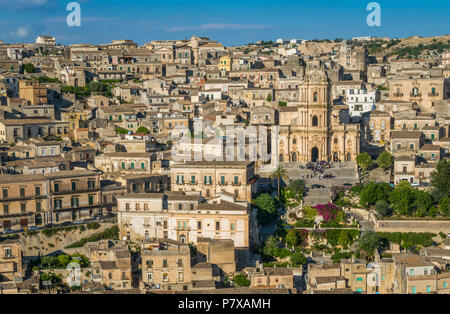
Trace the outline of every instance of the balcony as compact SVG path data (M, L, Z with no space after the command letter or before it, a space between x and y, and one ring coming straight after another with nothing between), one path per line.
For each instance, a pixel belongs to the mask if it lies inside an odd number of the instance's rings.
M51 195L66 195L75 194L92 193L99 192L100 190L100 188L95 188L91 189L78 189L74 191L72 190L67 190L55 192L51 192Z
M193 181L189 182L186 184L190 186L194 186L198 185L198 182L191 182Z
M226 186L229 184L226 182L219 182L218 185L221 186Z
M422 96L422 94L421 93L413 94L415 93L410 93L410 97L413 98L421 98Z
M402 97L405 95L402 93L397 93L399 92L395 93L391 96L396 97Z
M439 97L440 94L438 93L429 93L429 95L428 93L429 97Z
M240 186L243 184L240 182L233 182L233 186L238 187L236 186Z

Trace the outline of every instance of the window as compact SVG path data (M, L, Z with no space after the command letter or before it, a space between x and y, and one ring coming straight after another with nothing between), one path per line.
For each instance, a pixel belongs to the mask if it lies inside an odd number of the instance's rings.
M24 187L20 187L20 197L25 197L25 188Z
M231 223L230 228L231 232L235 232L236 231L236 227L235 223Z
M167 261L165 258L163 261L163 267L167 267L168 265Z
M35 196L40 196L41 192L40 194L40 186L35 186Z
M8 215L9 213L9 206L8 204L4 204L3 207L3 213L4 215Z
M93 195L89 195L88 198L89 204L91 207L94 203L94 196Z
M41 210L41 202L38 202L37 200L36 205L36 212L40 212Z
M314 92L313 97L313 101L316 102L318 101L318 92Z
M130 204L128 203L125 204L126 212L129 212L130 208Z
M234 180L235 185L239 185L239 178L240 177L236 176L235 175Z
M141 163L141 169L144 170L145 170L145 163Z
M197 229L200 230L202 229L202 223L203 222L199 221L197 223Z
M95 189L95 181L89 180L88 183L88 189L91 190Z
M319 126L318 125L318 118L317 116L313 116L312 122L312 126L315 127Z
M414 269L411 269L410 272L410 276L414 276Z
M163 273L163 282L168 282L168 273Z
M125 166L125 162L122 162L121 167L122 165L122 169L125 169L126 165Z
M147 276L147 278L149 282L153 282L153 273L148 273Z
M225 176L221 176L221 184L224 185L225 183Z
M71 207L74 208L78 208L79 204L79 202L78 198L72 198L71 201Z
M191 176L191 182L194 186L195 184L196 178L194 177L196 176Z
M431 293L431 286L428 285L426 291L427 293Z
M7 199L8 197L8 190L7 189L3 189L3 199Z
M443 288L447 288L447 282L443 282Z
M76 187L77 185L75 181L72 181L71 185L72 187L72 191L76 191Z
M220 231L220 222L216 222L216 231Z
M21 203L21 214L25 214L26 212L26 203Z
M362 282L363 280L363 278L361 277L359 277L357 278L356 279L357 282Z

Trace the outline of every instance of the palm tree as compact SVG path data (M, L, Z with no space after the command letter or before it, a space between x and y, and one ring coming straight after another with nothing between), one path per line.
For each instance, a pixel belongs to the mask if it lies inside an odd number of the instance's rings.
M280 183L281 179L289 180L288 179L287 171L283 166L279 165L277 169L270 175L270 177L272 180L276 178L277 179L278 189L278 198L280 198Z

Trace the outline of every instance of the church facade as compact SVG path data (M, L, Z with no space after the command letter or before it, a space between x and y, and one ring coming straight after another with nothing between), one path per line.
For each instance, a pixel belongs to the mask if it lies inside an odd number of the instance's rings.
M344 112L348 109L344 106L333 107L331 103L331 90L329 81L323 64L319 61L309 61L305 68L305 74L299 85L299 91L298 102L290 103L288 107L279 107L279 162L302 163L313 161L354 161L360 152L360 126L353 124L347 124Z

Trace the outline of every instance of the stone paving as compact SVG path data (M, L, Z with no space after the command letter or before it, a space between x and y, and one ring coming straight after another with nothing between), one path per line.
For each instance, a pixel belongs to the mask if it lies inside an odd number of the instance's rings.
M343 164L336 163L332 169L327 169L323 174L331 174L336 177L322 180L318 173L315 177L312 170L305 169L301 169L300 166L306 166L301 164L283 164L287 171L290 181L294 181L300 179L304 180L306 187L310 189L304 200L304 205L312 205L325 204L331 201L331 186L341 186L344 184L355 184L359 182L356 167L354 163L341 163ZM312 185L316 184L324 186L326 187L322 189L311 189Z

